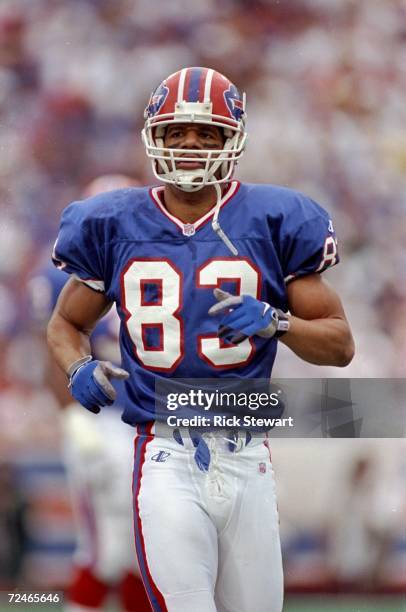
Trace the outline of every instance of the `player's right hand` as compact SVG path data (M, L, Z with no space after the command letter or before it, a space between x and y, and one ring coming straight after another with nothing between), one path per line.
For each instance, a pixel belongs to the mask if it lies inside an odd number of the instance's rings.
M129 378L129 373L107 361L101 361L89 359L88 361L78 360L76 368L74 363L69 370L69 388L73 397L86 408L93 413L99 413L102 406L111 405L114 401L116 397L116 392L110 381L114 378L121 380Z

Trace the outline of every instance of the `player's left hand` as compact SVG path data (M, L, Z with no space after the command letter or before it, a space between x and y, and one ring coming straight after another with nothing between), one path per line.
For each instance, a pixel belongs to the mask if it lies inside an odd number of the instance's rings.
M286 316L283 312L276 309L267 303L259 300L249 295L234 296L220 289L216 288L214 291L214 295L218 302L209 309L208 313L212 316L222 313L224 314L219 326L218 336L223 339L233 344L239 344L247 338L255 334L264 337L271 338L280 331L279 335L288 329L288 321ZM282 329L280 325L281 320L286 323L286 328Z

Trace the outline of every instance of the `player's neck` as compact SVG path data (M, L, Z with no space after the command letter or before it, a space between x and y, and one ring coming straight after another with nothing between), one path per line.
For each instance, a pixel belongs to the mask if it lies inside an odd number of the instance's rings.
M185 223L193 223L203 216L215 206L217 199L216 191L213 186L207 186L196 192L185 192L171 185L166 185L164 191L164 204L169 213L170 213Z

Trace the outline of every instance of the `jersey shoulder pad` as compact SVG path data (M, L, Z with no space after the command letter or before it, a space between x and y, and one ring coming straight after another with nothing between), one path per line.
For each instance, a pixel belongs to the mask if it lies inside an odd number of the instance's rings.
M320 272L338 263L339 259L337 248L337 241L331 217L326 210L313 200L300 192L289 188L273 185L248 185L249 197L253 198L261 215L267 218L273 241L280 260L286 282L303 275Z
M109 247L118 239L128 237L128 228L135 225L135 218L138 204L149 193L147 188L131 188L117 190L96 195L85 200L73 202L63 212L58 236L55 244L52 258L56 266L60 269L77 276L88 284L91 288L101 291L105 290L105 278L107 274L106 259Z

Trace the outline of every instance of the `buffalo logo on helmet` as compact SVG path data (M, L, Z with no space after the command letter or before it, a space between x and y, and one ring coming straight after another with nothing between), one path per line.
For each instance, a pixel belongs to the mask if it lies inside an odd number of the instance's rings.
M145 110L145 118L153 117L153 116L157 115L164 104L168 96L169 92L169 89L163 82L151 95L148 105Z
M226 105L231 115L236 121L240 121L244 113L243 102L236 86L230 83L229 89L225 90L223 94Z

